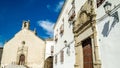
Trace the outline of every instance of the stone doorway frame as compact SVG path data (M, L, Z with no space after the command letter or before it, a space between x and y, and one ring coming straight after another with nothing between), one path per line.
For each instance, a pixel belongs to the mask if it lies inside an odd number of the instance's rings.
M89 37L83 41L82 42L83 56L83 64L84 68L93 68L93 59L92 46L92 42L90 37Z
M81 8L77 15L76 21L74 23L73 30L75 42L75 63L74 67L77 68L84 68L83 63L83 54L82 41L83 41L89 37L91 38L92 52L92 54L93 58L92 56L93 62L93 68L101 68L101 63L99 57L98 47L97 42L97 38L96 23L96 16L94 8L93 0L87 0L83 6Z

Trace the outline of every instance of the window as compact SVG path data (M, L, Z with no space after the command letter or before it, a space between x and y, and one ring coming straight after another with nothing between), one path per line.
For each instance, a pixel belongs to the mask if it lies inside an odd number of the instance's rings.
M55 41L56 43L58 39L58 35L55 35Z
M73 4L71 5L75 4L75 0L73 0L71 4Z
M22 41L22 44L25 45L25 41Z
M60 35L62 36L64 32L64 24L62 24L60 28Z
M63 49L60 53L60 61L63 65L64 59L64 53Z
M54 46L51 46L51 55L53 55L54 51Z
M71 4L72 4L72 7L68 14L68 19L69 17L68 21L73 21L73 19L74 19L76 14L75 13L75 0L73 0Z
M69 21L72 21L74 19L75 15L75 11L71 11L71 14L69 16Z
M97 9L102 3L106 0L97 0Z
M55 64L57 64L57 55L55 55Z
M67 49L67 55L70 56L70 45Z
M72 21L75 17L76 13L75 15L75 9L76 8L72 7L68 14L69 19L68 20L68 21Z

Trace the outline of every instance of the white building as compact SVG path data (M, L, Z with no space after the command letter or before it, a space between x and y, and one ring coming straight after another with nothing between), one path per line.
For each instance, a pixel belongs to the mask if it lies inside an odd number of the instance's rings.
M72 22L74 21L70 21L71 12L72 13L73 13L75 12L71 9L75 9L72 7L72 4L73 0L66 0L66 1L59 16L57 21L54 27L54 39L55 43L54 48L54 59L53 68L74 68L75 60L75 56L74 43L75 45L74 38L73 29Z
M120 68L119 61L120 61L119 56L120 58L120 40L119 42L120 38L120 0L105 0L105 1L103 0L103 2L99 3L99 7L97 9L97 22L96 27L97 25L97 31L98 43L100 50L99 48L101 63L102 63L101 67L104 68ZM106 14L105 11L105 9L103 9L107 7L108 5L108 7L111 6L111 7L110 11L109 8L106 10ZM109 11L107 11L108 9Z
M52 38L50 38L46 39L45 43L46 42L45 54L45 58L46 60L49 56L53 56L54 50L54 42Z
M54 40L56 41L55 45L54 64L54 68L63 68L67 67L72 68L90 68L88 67L97 68L119 68L119 60L120 55L118 54L120 53L119 46L120 48L119 44L120 36L119 38L120 32L120 21L119 23L120 17L120 0L115 1L113 0L91 0L81 0L83 1L77 0L66 0L58 19L54 28ZM71 42L72 40L76 42L73 42L74 43L70 45L71 50L74 51L73 55L71 56L67 56L65 52L68 47L66 45L66 41L68 45L71 39ZM110 11L105 13L105 9L104 9L106 5L105 4L107 1L108 6L111 6L111 10ZM88 60L87 55L88 54L90 54L90 61ZM89 66L88 64L87 66L86 62L90 62ZM72 32L73 30L74 34ZM71 64L68 63L71 62ZM61 62L62 60L62 64ZM109 4L110 3L112 4ZM72 25L73 24L75 25ZM74 48L71 48L72 47ZM88 50L90 51L87 51ZM59 57L60 56L62 57ZM70 58L72 59L69 59Z
M43 68L44 66L45 50L45 42L36 35L36 31L31 31L29 28L29 21L24 21L22 27L22 29L16 34L15 35L13 38L6 43L5 44L3 50L2 58L1 62L1 66L4 67L10 66L11 64L14 65L22 65L33 68Z
M53 39L49 38L47 40L46 38L46 42L45 40L46 44L45 55L45 61L44 68L53 68L53 59L54 47L54 43Z

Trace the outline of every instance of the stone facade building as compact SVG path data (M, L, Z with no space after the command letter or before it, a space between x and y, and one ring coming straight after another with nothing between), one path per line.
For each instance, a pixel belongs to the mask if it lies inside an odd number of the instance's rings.
M35 68L44 68L45 51L45 42L36 35L36 31L32 31L29 29L29 25L30 25L29 21L23 21L22 29L17 33L16 33L14 37L6 43L5 43L4 47L3 52L1 63L1 65L3 68L12 65L10 64L15 65L22 65L26 67Z

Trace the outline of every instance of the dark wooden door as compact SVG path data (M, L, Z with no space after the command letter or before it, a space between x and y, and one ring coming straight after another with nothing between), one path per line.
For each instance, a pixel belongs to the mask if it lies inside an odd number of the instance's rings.
M92 53L91 40L89 37L87 40L86 38L85 42L84 40L82 44L83 46L83 54L84 62L83 60L84 64L84 68L93 68L93 62L92 57Z
M19 59L19 63L17 64L21 65L24 65L25 61L25 57L24 54L21 54Z

